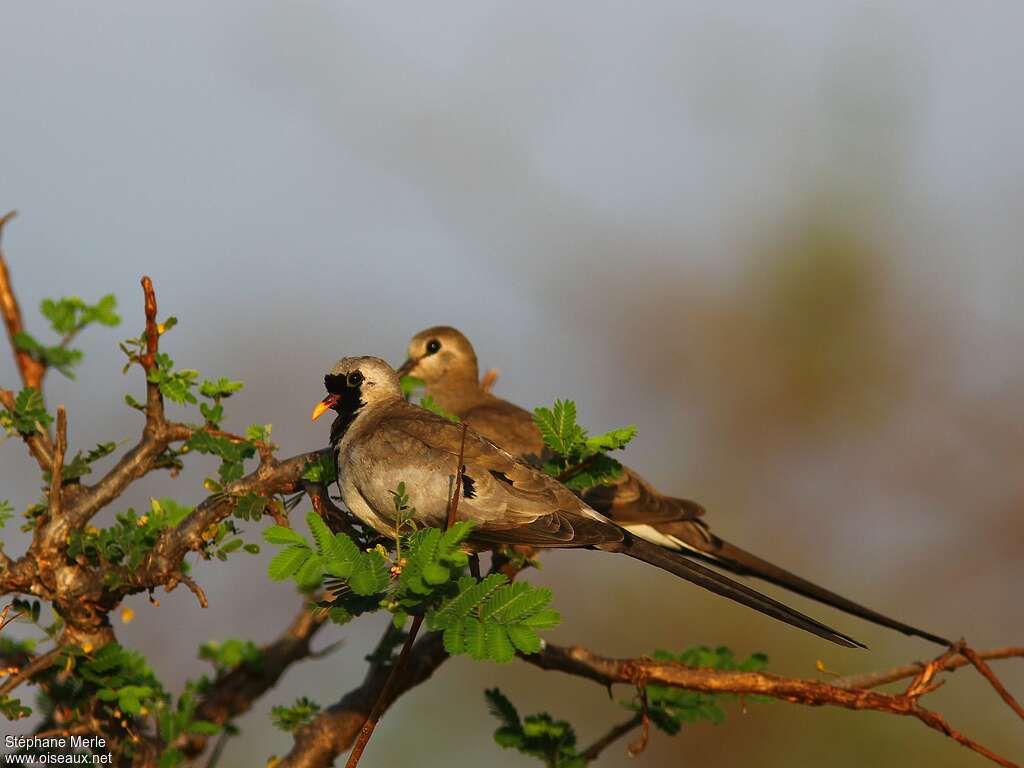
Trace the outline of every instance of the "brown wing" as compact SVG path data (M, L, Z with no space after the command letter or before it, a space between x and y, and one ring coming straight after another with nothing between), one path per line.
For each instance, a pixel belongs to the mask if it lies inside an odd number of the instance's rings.
M676 521L695 520L704 515L704 509L696 502L663 495L630 468L623 466L623 471L617 480L610 484L593 487L584 493L583 498L590 506L621 525L644 524L655 526Z
M623 531L595 512L561 484L467 428L462 447L464 427L403 402L380 419L365 443L366 454L356 461L356 472L361 464L369 469L359 477L360 491L376 510L388 509L390 490L405 481L418 517L426 524L438 524L444 520L451 479L456 473L458 456L462 448L465 470L458 517L475 522L473 539L490 543L521 543L541 547L575 547L620 541Z
M542 437L529 412L497 397L490 396L459 414L461 420L477 432L508 451L519 456L541 456L544 446Z

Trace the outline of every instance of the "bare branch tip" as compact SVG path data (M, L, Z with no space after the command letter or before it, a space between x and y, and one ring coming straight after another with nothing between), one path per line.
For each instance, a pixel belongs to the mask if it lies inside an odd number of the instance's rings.
M17 210L10 210L2 216L0 216L0 237L2 237L3 232L8 222L14 219L18 214Z

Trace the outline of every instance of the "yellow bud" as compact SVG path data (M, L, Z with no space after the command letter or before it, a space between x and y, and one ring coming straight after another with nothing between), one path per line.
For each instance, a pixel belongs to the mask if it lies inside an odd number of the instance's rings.
M148 522L148 515L144 515L136 520L136 525L139 527L144 527Z
M157 330L158 334L162 334L166 332L166 328L164 323L159 323L157 326Z
M94 645L90 642L85 642L82 647L83 651L88 654L92 652Z
M134 611L130 608L125 607L121 613L121 618L122 622L126 624L131 622L134 618Z
M149 711L147 707L145 706L141 706L140 709L140 715L143 716L147 716L149 715Z
M86 527L85 531L86 531L87 535L97 536L101 533L97 527L91 525Z

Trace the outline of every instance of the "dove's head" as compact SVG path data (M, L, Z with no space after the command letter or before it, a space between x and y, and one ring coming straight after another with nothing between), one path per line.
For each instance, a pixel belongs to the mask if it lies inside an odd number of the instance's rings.
M400 376L413 376L422 380L429 391L440 388L452 388L462 386L478 387L478 365L474 350L468 339L458 330L449 326L435 326L422 331L410 340L407 351L408 358L398 371Z
M372 405L401 396L398 374L385 361L375 357L346 357L336 363L324 377L325 388L329 394L313 409L312 419L315 420L328 410L334 410L341 415L352 416L364 406Z

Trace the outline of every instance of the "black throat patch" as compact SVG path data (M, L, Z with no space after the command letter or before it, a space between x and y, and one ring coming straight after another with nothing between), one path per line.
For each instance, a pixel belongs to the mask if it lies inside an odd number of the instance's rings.
M330 440L331 444L336 446L340 441L356 417L359 411L365 404L361 397L361 388L348 386L345 375L327 374L324 379L325 387L329 393L338 397L337 401L332 408L339 414L332 424Z

